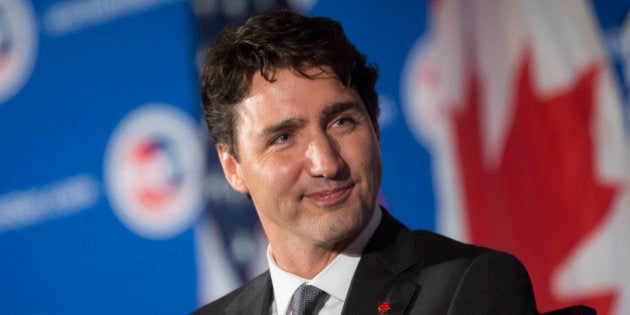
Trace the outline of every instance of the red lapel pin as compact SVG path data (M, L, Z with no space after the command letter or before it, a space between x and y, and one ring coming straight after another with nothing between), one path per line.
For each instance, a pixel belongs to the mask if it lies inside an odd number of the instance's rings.
M385 313L391 309L390 303L384 302L378 306L378 309L380 313Z

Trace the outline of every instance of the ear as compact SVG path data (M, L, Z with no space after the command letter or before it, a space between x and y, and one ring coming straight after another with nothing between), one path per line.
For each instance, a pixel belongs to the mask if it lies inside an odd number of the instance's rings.
M226 144L217 144L216 147L219 159L223 169L226 178L229 183L234 190L241 193L246 194L250 192L245 182L240 173L240 165L236 158L230 152L229 146Z

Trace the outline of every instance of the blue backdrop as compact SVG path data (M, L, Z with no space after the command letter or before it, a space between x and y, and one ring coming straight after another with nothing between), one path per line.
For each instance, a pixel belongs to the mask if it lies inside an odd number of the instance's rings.
M180 124L197 131L198 97L194 57L196 47L193 16L187 3L180 1L35 1L12 1L0 1L0 35L4 42L3 58L6 64L19 66L0 68L0 77L27 77L0 105L0 313L5 314L175 314L190 310L196 305L196 289L195 256L190 225L155 240L130 230L112 207L105 178L106 152L116 140L111 137L136 108L156 108L146 104L158 103L184 117L171 123ZM32 59L22 63L19 56L32 55ZM33 33L24 32L30 22ZM144 160L131 163L161 163ZM11 20L9 16L19 16L21 20ZM168 175L153 184L158 186ZM139 135L125 134L129 139ZM146 183L131 183L140 187Z

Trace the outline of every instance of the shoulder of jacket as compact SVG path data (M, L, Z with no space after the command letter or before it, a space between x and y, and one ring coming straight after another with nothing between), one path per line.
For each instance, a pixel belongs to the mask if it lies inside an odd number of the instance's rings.
M209 303L194 311L191 315L209 315L224 314L226 307L241 295L246 292L261 290L265 287L270 279L269 270L261 274L246 283L220 298Z

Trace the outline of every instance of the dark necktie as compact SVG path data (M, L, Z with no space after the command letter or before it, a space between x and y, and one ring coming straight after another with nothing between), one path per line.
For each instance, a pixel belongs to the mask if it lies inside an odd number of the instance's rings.
M308 285L303 284L297 289L293 295L290 306L293 315L313 315L316 311L320 310L328 295L327 293L321 290L314 286Z

